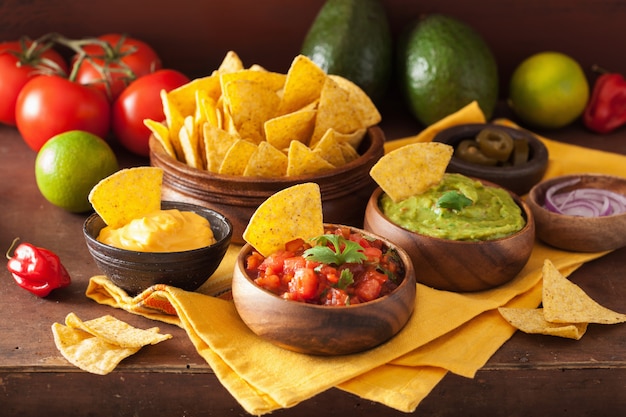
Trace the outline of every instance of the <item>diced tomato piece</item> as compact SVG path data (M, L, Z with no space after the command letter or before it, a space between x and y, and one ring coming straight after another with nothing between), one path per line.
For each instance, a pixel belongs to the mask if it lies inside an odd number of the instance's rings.
M261 287L267 290L274 292L280 289L281 285L281 278L277 275L273 274L271 275L262 275L255 279L255 283Z
M349 304L350 298L346 291L332 287L327 290L323 304L330 306L341 306Z
M383 287L383 284L387 279L386 275L383 274L376 271L370 270L364 276L355 286L355 295L363 301L370 301L378 298L380 294Z
M339 280L340 274L337 268L334 267L329 265L324 265L319 269L319 273L325 277L327 281L333 284L336 284Z
M304 258L300 256L285 258L283 262L283 270L285 274L293 274L298 269L307 267L307 262Z
M312 299L316 296L318 288L318 279L314 270L306 268L302 268L296 270L292 280L289 282L289 290L297 299L308 300Z
M246 269L249 271L257 271L264 259L264 257L257 252L255 250L251 255L250 254L246 260Z
M379 263L382 257L382 252L380 249L373 247L369 246L371 247L365 247L364 252L365 256L366 256L368 261L374 263Z

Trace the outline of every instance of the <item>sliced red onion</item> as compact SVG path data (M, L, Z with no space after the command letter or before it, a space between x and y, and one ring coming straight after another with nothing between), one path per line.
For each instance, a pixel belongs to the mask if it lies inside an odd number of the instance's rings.
M590 217L595 217L604 216L626 212L626 196L609 190L593 188L582 188L566 192L558 193L561 189L580 182L579 178L557 184L549 188L546 193L544 206L549 210L557 213L575 216Z

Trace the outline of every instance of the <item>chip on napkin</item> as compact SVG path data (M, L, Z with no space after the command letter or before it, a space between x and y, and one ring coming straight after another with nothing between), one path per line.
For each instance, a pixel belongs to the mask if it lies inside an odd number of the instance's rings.
M136 328L109 315L83 322L75 313L69 313L65 320L65 325L58 323L53 323L52 330L56 347L68 361L81 369L94 374L105 375L111 372L122 360L138 351L144 346L157 343L172 338L170 334L161 334L157 327L144 330Z
M526 333L550 335L574 339L578 340L582 337L590 323L607 324L614 324L626 322L626 315L614 311L602 306L592 299L578 286L562 275L550 260L545 259L542 270L543 280L542 308L530 309L500 307L499 311L503 318L515 327Z

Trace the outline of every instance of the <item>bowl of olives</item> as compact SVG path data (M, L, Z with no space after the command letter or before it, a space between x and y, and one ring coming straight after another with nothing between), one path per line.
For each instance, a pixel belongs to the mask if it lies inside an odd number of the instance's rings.
M548 151L544 143L536 136L528 131L495 124L462 124L443 130L435 136L434 141L449 144L455 149L447 169L448 172L458 173L471 177L483 179L499 185L518 195L524 195L543 178L548 165Z

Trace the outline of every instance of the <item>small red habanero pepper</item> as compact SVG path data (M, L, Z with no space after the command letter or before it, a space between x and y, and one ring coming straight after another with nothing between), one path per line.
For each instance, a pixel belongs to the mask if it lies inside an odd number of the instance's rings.
M603 72L596 80L592 94L583 114L583 121L586 127L591 130L603 134L608 133L626 124L626 81L622 75L618 73Z
M53 289L69 286L71 282L70 276L57 255L46 249L38 247L28 243L23 243L15 248L12 258L8 255L18 239L15 239L7 254L8 261L7 266L13 277L19 286L29 291L39 297L46 297Z

